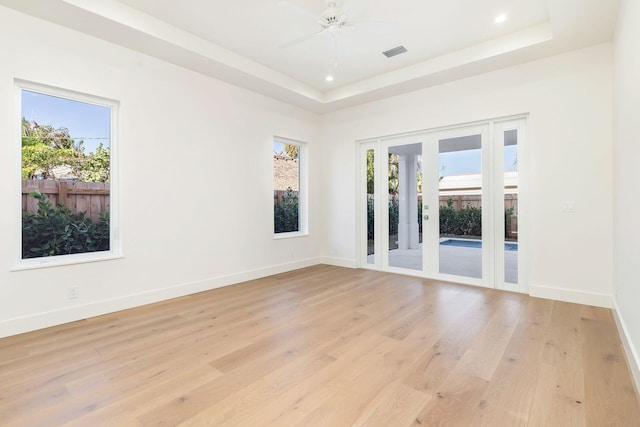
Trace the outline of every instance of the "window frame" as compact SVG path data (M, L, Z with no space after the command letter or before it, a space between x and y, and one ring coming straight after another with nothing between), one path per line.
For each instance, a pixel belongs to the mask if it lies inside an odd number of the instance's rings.
M291 238L309 236L308 222L308 144L302 141L296 140L289 138L277 136L272 137L271 145L275 142L283 144L292 144L298 146L299 185L298 198L298 231L275 233L275 221L273 203L271 208L272 216L271 226L274 240L286 239ZM272 180L274 175L273 165L272 167ZM272 191L274 190L272 185Z
M120 233L119 176L118 146L119 138L119 102L112 99L76 91L20 79L14 79L15 112L14 117L15 134L14 139L14 162L13 175L15 192L14 197L14 216L13 225L15 229L13 250L15 254L13 265L10 270L15 271L77 264L122 258L122 251ZM109 204L110 232L110 249L106 251L92 252L22 259L22 179L21 175L22 155L22 128L21 124L22 116L22 90L36 92L42 94L105 107L110 109L110 138L109 142L110 158Z

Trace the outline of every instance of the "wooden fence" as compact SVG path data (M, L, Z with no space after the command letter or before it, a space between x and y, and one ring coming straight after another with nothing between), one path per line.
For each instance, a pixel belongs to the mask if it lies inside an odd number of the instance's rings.
M37 200L28 194L36 190L47 196L47 198L54 206L60 203L66 206L74 213L85 212L87 216L91 217L93 221L97 221L101 212L109 211L110 207L110 190L109 183L93 182L72 182L48 180L22 180L22 208L23 212L34 213L38 211Z

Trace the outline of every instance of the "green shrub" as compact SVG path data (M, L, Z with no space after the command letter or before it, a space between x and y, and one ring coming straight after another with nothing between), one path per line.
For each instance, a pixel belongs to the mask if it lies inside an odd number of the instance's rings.
M440 216L440 233L448 235L473 236L482 237L482 212L481 208L468 205L463 207L460 211L456 211L453 205L453 201L450 197L447 201L447 206L440 206L439 212Z
M294 192L290 186L282 198L282 202L274 205L274 233L291 232L299 231L299 208L297 192Z
M375 235L374 227L375 225L375 215L374 198L372 194L368 194L367 201L367 240L373 240Z
M459 234L460 226L460 219L458 213L453 206L453 201L450 197L447 201L447 206L440 206L439 212L440 224L440 234L450 234L452 235Z
M75 214L61 203L54 208L44 195L36 191L29 194L38 200L38 209L35 214L23 213L22 222L22 259L79 253L103 251L109 250L110 238L109 212L102 212L97 223L86 217L84 212Z
M395 235L398 233L399 215L399 201L391 199L389 202L389 235ZM374 211L373 202L370 198L368 201L368 239L373 239L373 235L374 223L373 225ZM419 199L418 204L417 215L419 227L419 233L422 233L422 201Z
M398 200L391 199L388 204L389 214L389 235L398 235L399 213L399 204Z
M460 227L459 232L460 235L471 236L482 236L482 217L481 208L468 205L461 209L458 213Z

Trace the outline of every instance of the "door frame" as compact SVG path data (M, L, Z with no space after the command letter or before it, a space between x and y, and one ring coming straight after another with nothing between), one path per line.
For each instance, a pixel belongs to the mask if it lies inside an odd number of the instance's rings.
M506 283L504 279L505 264L504 251L500 251L501 255L495 257L494 265L496 289L528 293L529 285L530 259L530 204L529 196L530 192L529 145L527 141L527 133L528 115L522 115L493 121L493 148L504 147L504 131L516 129L518 137L517 145L518 149L518 244L518 284ZM504 215L494 215L494 241L504 241ZM504 174L496 173L494 177L493 188L503 193L504 189ZM504 210L504 197L494 197L494 210L500 212ZM494 161L501 165L504 159L504 150L500 149L494 153Z
M431 258L433 269L428 276L436 279L455 282L484 287L493 287L494 273L491 255L494 249L494 242L492 230L493 207L491 203L493 197L491 184L493 166L491 128L488 122L478 124L466 125L444 130L431 132L428 135L428 148L431 152L430 161L435 162L430 166L435 175L429 181L423 178L423 182L431 183L431 186L424 186L427 191L423 196L423 200L428 200L430 205L439 208L439 165L438 161L439 149L439 141L447 139L481 134L481 154L482 194L481 205L483 214L482 219L482 278L476 278L440 273L440 235L439 210L432 210L432 219L429 223L428 253Z
M356 141L357 177L356 260L357 267L415 276L524 293L528 293L530 264L529 246L530 242L529 221L529 161L527 135L528 113L497 118L361 140ZM427 161L434 161L433 156L426 156L429 150L438 150L438 140L457 135L484 129L487 134L483 134L482 159L482 184L487 196L482 199L483 217L483 279L477 279L439 273L439 221L437 213L427 222L423 221L423 271L388 266L388 238L382 240L384 224L388 222L388 211L383 203L388 192L388 183L382 179L374 179L374 202L375 263L367 263L367 177L366 172L367 150L374 149L374 169L376 178L380 172L387 173L386 144L396 145L423 142L423 205L428 201L430 206L439 206L439 199L433 192L427 193L425 172L429 170L438 174L438 168L428 167ZM504 241L504 235L499 233L504 229L504 215L493 215L504 207L504 196L497 197L495 193L503 194L504 179L503 174L495 172L495 164L500 165L502 150L493 151L504 141L500 139L503 130L518 129L518 284L504 283L504 251L496 251L496 245ZM434 236L436 226L438 238L428 243L428 236Z

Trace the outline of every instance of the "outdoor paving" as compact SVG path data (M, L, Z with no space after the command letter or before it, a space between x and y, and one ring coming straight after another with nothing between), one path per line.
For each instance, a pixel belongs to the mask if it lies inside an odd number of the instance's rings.
M448 246L440 245L440 265L439 271L444 274L448 274L476 278L482 278L482 261L481 248L472 248L456 246ZM405 250L397 249L389 251L389 265L393 267L403 268L417 270L423 270L422 244L419 249L413 249ZM505 281L508 283L517 283L517 251L505 251ZM368 255L368 263L374 263L374 255Z

